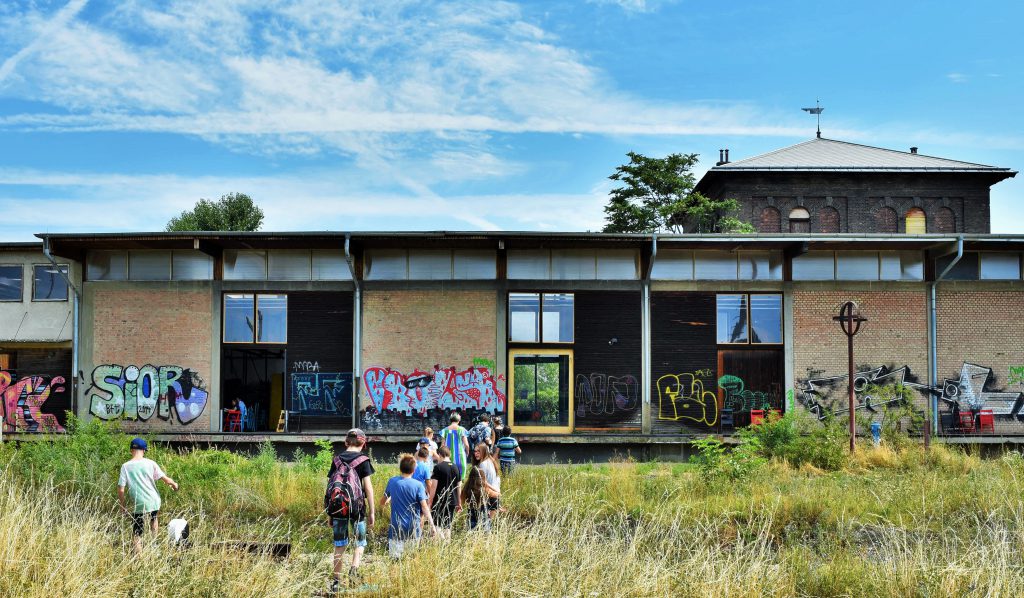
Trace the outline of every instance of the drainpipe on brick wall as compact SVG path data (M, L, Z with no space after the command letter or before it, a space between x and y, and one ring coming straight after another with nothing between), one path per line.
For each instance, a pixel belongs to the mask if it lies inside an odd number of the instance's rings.
M355 269L354 259L350 251L351 234L346 234L344 247L346 260L355 289L353 315L354 324L353 335L353 394L352 398L353 404L352 427L358 427L358 397L361 379L361 337L362 333L361 310L361 285Z
M657 235L653 233L651 255L647 270L644 274L642 281L642 365L644 373L644 384L642 390L644 406L642 410L642 433L648 434L652 433L652 420L650 412L651 398L651 378L652 374L651 353L651 320L650 297L651 275L657 255Z
M938 399L935 393L938 381L937 346L937 296L936 289L937 285L957 264L963 256L963 236L958 236L956 244L956 255L950 263L929 285L929 308L928 312L929 338L929 351L930 361L929 384L932 389L929 394L930 398L930 404L927 411L931 421L926 422L924 441L926 450L929 446L931 433L938 434Z
M49 238L44 236L43 253L46 258L61 275L73 293L72 315L73 319L72 338L72 373L70 385L71 397L71 411L77 415L77 387L79 363L79 325L80 291L72 282L70 278L71 267L69 263L66 275L51 254Z

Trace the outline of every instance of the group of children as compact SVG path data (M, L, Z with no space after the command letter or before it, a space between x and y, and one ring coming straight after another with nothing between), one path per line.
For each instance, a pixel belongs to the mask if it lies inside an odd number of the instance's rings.
M380 509L390 503L391 510L388 531L389 554L399 559L404 551L420 540L424 522L435 536L449 540L456 513L466 510L469 529L489 530L492 518L501 510L501 476L510 473L522 451L511 430L496 417L493 423L485 413L469 431L460 425L461 417L453 411L449 425L436 435L431 428L426 428L413 456L405 453L399 457L399 474L388 481L379 503ZM371 478L375 471L369 455L365 452L367 436L360 428L348 430L345 440L345 450L333 458L324 503L333 532L333 588L337 591L343 568L343 555L351 542L355 546L349 570L350 583L359 584L358 571L367 542L367 528L374 526L376 506ZM146 527L156 532L161 500L154 483L160 479L177 491L178 484L166 475L155 462L145 458L146 442L139 437L131 441L132 459L122 466L118 487L120 505L132 516L135 547L141 551L141 538Z

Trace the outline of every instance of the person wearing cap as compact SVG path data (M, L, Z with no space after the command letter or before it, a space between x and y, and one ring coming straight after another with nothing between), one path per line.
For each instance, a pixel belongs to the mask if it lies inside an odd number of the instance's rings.
M367 542L367 528L374 526L375 516L374 491L371 478L375 470L368 455L363 452L367 441L366 433L357 427L348 431L345 441L345 450L334 458L327 478L332 479L338 461L350 465L359 458L355 470L362 483L364 499L362 512L356 513L349 519L332 519L334 549L332 591L337 592L340 581L344 554L350 542L350 535L355 534L355 547L349 571L350 584L354 586L361 581L358 571Z
M131 459L121 466L118 483L118 497L121 508L132 517L133 527L133 544L137 552L142 552L142 537L144 533L147 517L151 532L156 534L158 530L158 516L161 505L161 498L156 486L156 481L161 480L177 491L179 486L176 482L165 474L157 463L144 457L149 447L144 439L135 437L130 444ZM131 499L131 509L126 502Z

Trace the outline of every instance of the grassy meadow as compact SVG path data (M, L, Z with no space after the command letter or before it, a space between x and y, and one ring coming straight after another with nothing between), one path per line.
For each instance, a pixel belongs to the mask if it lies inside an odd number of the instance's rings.
M698 464L620 463L521 467L503 481L505 512L490 533L467 533L459 520L451 543L430 541L398 563L386 557L387 510L379 515L371 536L363 575L377 589L362 595L426 596L1017 596L1024 592L1024 459L1014 453L992 460L940 446L926 454L909 441L862 447L852 460L837 452L803 458L790 437L778 442L767 427L762 438L728 452L705 446ZM312 596L323 592L329 580L330 531L319 512L330 453L326 450L282 463L267 449L252 458L214 450L175 452L157 446L148 454L182 485L176 495L163 485L162 524L179 515L191 520L193 547L182 551L161 540L149 542L140 557L131 550L130 522L116 507L115 488L119 465L126 459L129 438L100 423L73 424L73 433L53 443L29 442L0 445L0 596ZM292 554L283 560L238 550L222 543L236 541L293 543ZM380 463L374 481L378 494L397 467ZM839 441L822 435L815 442Z

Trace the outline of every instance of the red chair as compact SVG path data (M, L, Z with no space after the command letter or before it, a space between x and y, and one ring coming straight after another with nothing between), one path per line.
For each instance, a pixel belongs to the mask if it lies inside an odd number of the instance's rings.
M242 430L241 414L240 410L228 410L226 413L228 432L241 432Z
M992 410L980 410L978 418L978 426L979 432L984 433L987 431L994 434L994 414Z
M751 410L750 415L750 425L756 425L760 424L764 422L765 414L764 410Z
M959 422L961 433L971 433L975 431L975 421L973 412L964 413L962 411L959 415Z

